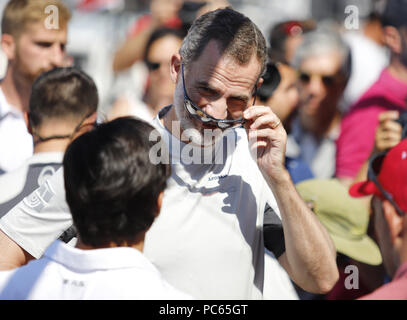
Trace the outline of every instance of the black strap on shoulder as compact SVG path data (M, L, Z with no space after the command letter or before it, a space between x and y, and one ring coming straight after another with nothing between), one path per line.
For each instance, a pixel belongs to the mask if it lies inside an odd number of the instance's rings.
M59 238L59 240L63 241L63 242L67 243L73 239L73 238L77 236L77 231L74 225L70 225L72 226L68 228L68 229L63 232Z
M33 164L29 166L26 177L24 186L20 193L13 198L4 203L0 203L0 218L13 208L15 206L27 196L31 194L35 190L48 178L52 176L62 165L61 163L57 163L49 163Z
M270 205L266 203L264 214L263 230L264 238L264 244L266 248L274 254L277 259L285 252L285 245L284 232L282 222L279 217Z

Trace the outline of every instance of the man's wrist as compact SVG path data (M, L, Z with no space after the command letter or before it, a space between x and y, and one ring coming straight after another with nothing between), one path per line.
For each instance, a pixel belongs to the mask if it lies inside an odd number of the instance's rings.
M266 179L271 188L277 187L288 183L292 183L291 177L287 169L283 167L279 170L275 170L274 172L270 173L265 173Z

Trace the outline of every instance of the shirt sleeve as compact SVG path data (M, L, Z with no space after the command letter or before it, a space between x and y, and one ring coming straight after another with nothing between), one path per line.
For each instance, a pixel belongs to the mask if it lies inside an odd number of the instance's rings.
M284 232L282 222L280 218L271 206L267 202L264 213L264 226L263 224L264 243L265 247L274 254L277 259L285 252L285 245Z
M62 234L72 226L72 218L67 204L65 198L63 171L62 167L49 179L41 186L24 199L0 219L0 229L9 237L27 252L37 259L41 257L48 246Z
M374 146L376 129L378 125L378 115L387 109L376 107L363 108L365 109L356 110L344 118L341 125L341 132L337 142L336 165L336 177L347 177L354 178L364 163L369 157Z

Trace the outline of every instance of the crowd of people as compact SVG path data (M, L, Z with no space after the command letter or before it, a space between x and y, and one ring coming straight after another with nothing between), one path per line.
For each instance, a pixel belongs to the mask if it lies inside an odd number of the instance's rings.
M119 74L138 62L147 68L143 98L127 92L117 96L107 113L100 117L98 89L92 77L75 66L65 50L71 14L61 0L10 0L3 11L0 43L9 63L0 85L0 299L224 299L290 299L294 300L407 299L407 217L407 117L404 112L407 108L407 0L385 0L385 5L371 13L359 30L350 32L335 24L308 20L287 20L274 25L264 35L255 22L223 0L199 1L151 0L149 14L139 17L113 58L112 69ZM48 5L59 10L59 27L50 29Z

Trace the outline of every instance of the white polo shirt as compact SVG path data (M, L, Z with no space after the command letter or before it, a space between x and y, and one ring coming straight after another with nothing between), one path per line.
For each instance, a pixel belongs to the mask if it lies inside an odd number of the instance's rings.
M33 152L33 140L31 134L28 132L24 118L22 113L8 103L0 87L0 170L7 172L16 169L22 165L25 160L32 156Z
M77 249L57 240L47 250L41 259L32 261L22 267L9 271L0 272L0 300L10 299L15 300L49 300L53 299L60 300L95 300L114 299L171 300L175 299L180 300L191 299L193 298L170 286L161 276L158 270L137 249L124 247L88 250Z
M170 284L199 299L262 299L264 273L264 255L263 220L266 201L280 217L275 198L250 154L246 132L242 128L228 132L232 137L222 146L228 150L217 149L216 159L223 155L221 163L186 165L176 161L172 165L172 174L164 195L161 212L146 235L144 254L160 271ZM62 169L46 182L46 183L0 219L0 229L34 257L40 257L48 245L73 223L65 199ZM157 118L154 122L164 139L171 141L172 136L162 125ZM185 145L176 140L171 147L172 154L176 159Z

